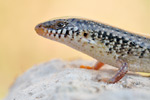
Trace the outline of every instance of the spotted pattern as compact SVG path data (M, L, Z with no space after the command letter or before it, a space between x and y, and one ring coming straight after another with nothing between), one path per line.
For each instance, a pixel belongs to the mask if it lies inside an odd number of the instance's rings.
M116 52L117 54L121 54L121 56L131 55L138 56L140 58L144 57L145 56L146 58L147 54L146 56L147 53L150 57L150 48L144 48L144 44L143 43L139 44L136 43L136 41L131 41L133 40L129 38L128 40L124 37L114 36L113 33L109 33L106 31L101 31L101 30L97 32L93 32L91 35L92 40L96 40L97 39L101 41L101 43L102 43L108 47L109 49L108 53Z
M81 42L82 39L86 39L88 44L94 41L98 41L102 44L103 44L108 48L105 52L108 54L110 54L115 53L119 55L119 57L125 57L128 55L132 56L136 56L139 58L146 58L150 59L150 39L136 35L121 29L117 28L104 24L89 20L80 19L76 18L70 18L66 19L58 19L50 21L48 21L39 25L38 27L42 27L43 31L44 29L46 33L49 36L53 35L54 37L58 37L59 39L66 38L70 37L70 41L74 41L73 40L78 38L78 42ZM94 46L92 46L90 47L94 49Z

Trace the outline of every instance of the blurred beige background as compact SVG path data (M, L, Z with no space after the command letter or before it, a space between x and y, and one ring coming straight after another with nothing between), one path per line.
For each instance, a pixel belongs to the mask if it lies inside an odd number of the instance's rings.
M44 38L37 35L34 30L35 25L39 23L50 19L55 17L68 16L79 16L88 18L96 20L128 30L132 32L143 33L150 33L150 0L1 0L0 3L0 61L0 98L3 98L6 94L9 88L17 76L21 74L29 68L36 64L47 61L54 58L59 58L67 60L70 60L78 58L89 59L93 59L85 55L66 46Z

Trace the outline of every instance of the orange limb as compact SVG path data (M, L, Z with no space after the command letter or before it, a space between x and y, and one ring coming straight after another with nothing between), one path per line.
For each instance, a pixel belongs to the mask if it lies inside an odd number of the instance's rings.
M104 64L105 63L99 62L98 61L94 67L81 65L80 68L88 69L92 69L97 70L101 68Z
M102 79L103 82L113 84L117 82L125 76L125 75L128 71L128 67L127 63L120 60L121 61L118 60L117 62L119 66L119 69L117 73L111 78L110 79L106 78ZM81 65L80 68L88 69L92 69L97 70L101 68L101 67L105 64L101 62L97 62L95 66L93 67Z
M80 68L87 69L93 69L93 67L81 65Z
M94 67L95 70L99 70L104 64L105 63L99 62L98 61Z

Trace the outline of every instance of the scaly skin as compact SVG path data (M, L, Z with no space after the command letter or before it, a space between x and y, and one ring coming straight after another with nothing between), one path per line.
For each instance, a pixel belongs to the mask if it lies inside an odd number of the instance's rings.
M49 39L57 41L63 43L84 53L85 53L101 62L117 67L121 69L120 67L127 67L129 71L142 72L150 72L150 39L140 36L131 33L121 29L117 28L104 24L89 20L85 19L73 18L67 18L65 19L57 19L48 21L40 24L35 27L36 32L40 35Z

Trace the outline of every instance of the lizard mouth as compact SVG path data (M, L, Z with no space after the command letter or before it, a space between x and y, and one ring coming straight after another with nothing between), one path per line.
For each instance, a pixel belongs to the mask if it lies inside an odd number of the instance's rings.
M47 37L51 36L53 33L53 36L56 32L57 31L50 28L45 27L42 22L41 24L38 24L35 28L35 32L36 30L37 34L42 36Z
M42 24L38 24L35 28L35 31L38 33L36 34L43 35L44 31L44 28Z

